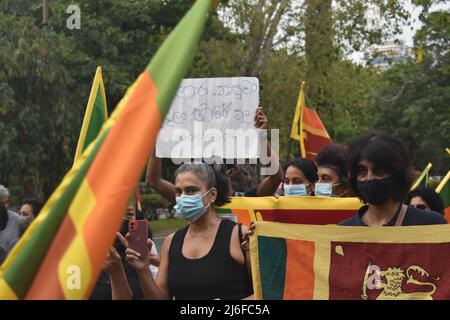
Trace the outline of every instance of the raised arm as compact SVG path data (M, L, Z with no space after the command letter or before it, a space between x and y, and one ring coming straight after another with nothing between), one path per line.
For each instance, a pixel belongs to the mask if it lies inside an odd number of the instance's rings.
M154 189L164 198L171 203L175 203L175 190L174 186L170 181L164 180L161 176L161 159L157 158L154 151L151 155L147 165L146 176L146 182L147 186Z
M283 181L284 175L279 162L278 154L272 150L270 142L267 139L267 155L270 156L271 162L275 167L276 171L273 175L270 175L264 178L257 188L257 196L273 196L279 185ZM255 127L259 129L268 129L268 120L266 115L265 115L260 107L258 107L254 117Z

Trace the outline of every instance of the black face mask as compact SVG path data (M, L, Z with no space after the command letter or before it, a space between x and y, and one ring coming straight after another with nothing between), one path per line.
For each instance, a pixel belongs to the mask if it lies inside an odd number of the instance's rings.
M357 187L365 202L377 206L382 205L392 198L394 190L394 183L393 178L391 176L381 179L374 179L366 181L357 181Z

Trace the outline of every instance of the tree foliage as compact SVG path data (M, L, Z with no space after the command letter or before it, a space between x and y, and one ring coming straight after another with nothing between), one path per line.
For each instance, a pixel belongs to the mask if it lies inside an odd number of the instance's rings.
M450 25L450 12L435 12L427 15L424 19L424 25L416 36L423 39L426 50L425 58L421 64L416 64L413 60L404 65L397 65L393 67L384 74L384 83L380 88L379 97L375 111L374 126L395 134L408 142L415 158L415 165L419 168L423 168L428 162L432 162L434 171L445 174L449 165L445 150L450 140L450 49L449 45Z

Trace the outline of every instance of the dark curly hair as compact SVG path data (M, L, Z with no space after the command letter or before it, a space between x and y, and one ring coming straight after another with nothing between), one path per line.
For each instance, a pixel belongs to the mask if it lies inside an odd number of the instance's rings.
M352 190L356 196L363 200L362 196L359 192L357 185L358 165L361 160L369 160L377 169L385 171L393 177L394 183L394 192L392 199L398 201L403 201L407 196L413 181L413 174L410 153L404 144L398 139L380 131L370 131L357 137L350 146L350 182Z
M329 144L323 147L316 157L317 166L322 167L334 169L337 173L341 183L347 183L348 179L348 174L349 152L348 147L344 145L338 144Z

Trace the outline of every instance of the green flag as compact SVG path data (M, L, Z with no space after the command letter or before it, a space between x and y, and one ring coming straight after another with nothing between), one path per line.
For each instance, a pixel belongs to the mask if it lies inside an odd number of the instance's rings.
M82 125L74 159L74 163L78 160L83 152L97 136L103 124L107 121L108 117L106 98L103 80L102 77L101 66L97 67L97 68L90 94L85 114Z

